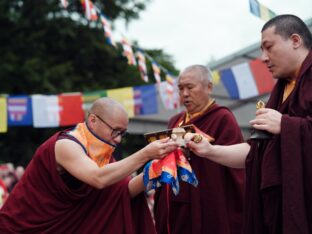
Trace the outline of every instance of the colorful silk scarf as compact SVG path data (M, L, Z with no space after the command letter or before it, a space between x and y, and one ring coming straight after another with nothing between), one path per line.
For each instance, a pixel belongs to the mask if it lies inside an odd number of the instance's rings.
M148 163L144 168L143 172L143 176L144 184L146 188L146 192L156 188L161 187L165 183L170 185L175 195L179 194L179 180L186 182L196 187L197 187L198 183L196 176L191 167L186 157L183 153L182 149L178 148L178 149L172 152L162 159L160 160L153 160ZM213 142L215 139L207 134L203 132L194 125L195 132L206 138L209 142Z
M147 191L161 187L163 183L169 184L176 196L179 192L179 180L189 183L196 187L198 186L198 181L190 165L185 156L180 148L179 148L169 154L161 160L153 160L148 163L144 168L143 177L145 187Z
M73 136L82 146L89 157L96 162L99 167L102 167L110 162L111 156L114 151L116 146L102 139L94 133L88 127L86 123L80 123L72 130L67 133L69 135Z

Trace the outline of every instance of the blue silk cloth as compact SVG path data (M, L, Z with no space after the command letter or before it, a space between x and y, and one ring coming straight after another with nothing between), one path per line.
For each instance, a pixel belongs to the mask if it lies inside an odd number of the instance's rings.
M196 176L191 167L188 161L180 148L179 148L172 152L162 159L158 160L153 160L148 163L144 168L143 172L143 176L144 184L146 188L146 192L153 189L160 187L165 183L170 185L175 195L179 194L179 181L181 180L188 183L193 185L193 186L197 187L198 183Z

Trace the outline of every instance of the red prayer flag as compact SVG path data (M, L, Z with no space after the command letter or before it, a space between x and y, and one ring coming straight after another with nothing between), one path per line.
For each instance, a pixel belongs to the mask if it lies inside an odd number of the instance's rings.
M261 60L257 59L255 60L253 60L249 63L250 67L252 73L257 86L259 95L271 92L275 84L275 79L274 81L272 75L269 71L266 66Z
M82 106L83 104L82 97L81 93L71 93L69 94L61 94L57 97L59 97L60 115L60 126L65 126L74 125L76 124L84 121L84 112Z

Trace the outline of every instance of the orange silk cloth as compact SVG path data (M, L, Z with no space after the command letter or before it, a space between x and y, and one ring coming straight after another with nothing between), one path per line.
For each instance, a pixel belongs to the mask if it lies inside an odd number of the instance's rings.
M155 189L165 183L170 185L175 195L179 194L179 180L189 183L196 187L198 186L198 181L188 161L180 148L179 148L169 154L161 160L153 160L148 163L144 168L143 173L143 181L147 191L152 190L150 189Z
M102 167L110 162L111 156L115 149L115 146L107 142L96 135L90 130L86 124L87 123L79 123L75 128L67 133L69 135L74 137L83 147L89 157L96 162L99 167Z

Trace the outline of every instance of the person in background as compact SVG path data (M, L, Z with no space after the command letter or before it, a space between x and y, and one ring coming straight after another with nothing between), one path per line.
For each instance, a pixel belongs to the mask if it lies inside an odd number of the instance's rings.
M189 156L189 162L200 183L197 188L181 181L179 194L176 197L166 185L156 190L154 211L155 221L157 232L163 234L167 233L176 234L202 234L206 233L221 234L237 234L241 233L243 204L244 172L238 169L231 169L199 157L192 153ZM211 73L207 67L200 65L194 65L187 68L180 73L178 80L178 86L180 99L186 110L172 117L169 121L168 127L172 128L185 125L193 124L203 132L215 138L215 144L229 145L242 142L243 140L240 129L232 113L225 107L219 105L210 97L213 87Z

